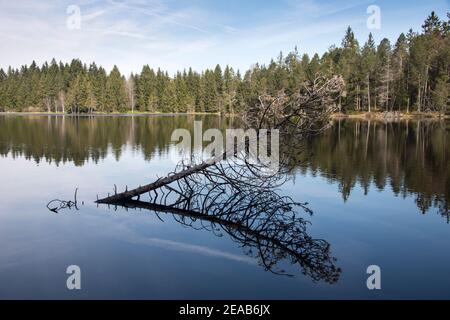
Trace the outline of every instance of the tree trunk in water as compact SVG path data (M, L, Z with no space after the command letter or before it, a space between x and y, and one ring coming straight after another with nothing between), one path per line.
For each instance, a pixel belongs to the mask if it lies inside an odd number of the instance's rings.
M410 103L410 99L408 96L407 103L407 112L409 115L409 107Z
M181 179L186 176L196 173L205 169L213 165L224 158L222 153L220 156L213 159L209 161L203 162L180 172L166 177L158 180L154 182L129 191L126 191L122 193L117 193L114 195L97 201L97 203L103 203L105 204L118 202L126 200L129 200L133 197L146 193L164 186Z

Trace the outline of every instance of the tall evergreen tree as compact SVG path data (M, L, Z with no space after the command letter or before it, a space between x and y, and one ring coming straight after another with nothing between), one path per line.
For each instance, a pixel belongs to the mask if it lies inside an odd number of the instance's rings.
M407 68L408 62L408 46L406 37L402 32L396 42L394 46L392 57L392 63L393 77L392 93L393 101L392 106L396 106L398 110L405 106L409 105L408 97L407 76L408 72Z
M111 112L116 111L122 112L126 110L127 106L127 98L125 86L125 79L121 76L120 72L115 65L112 70L107 79L106 90L107 95L106 100L107 106L107 110Z
M378 74L377 76L378 80L377 89L377 102L380 107L388 111L390 106L390 102L392 75L392 64L391 47L390 43L388 39L384 38L380 43L377 49L377 58L376 65Z
M346 29L346 33L342 42L342 52L339 59L340 71L345 80L346 80L347 88L345 95L346 98L345 101L346 106L350 106L353 105L355 109L359 110L360 100L360 82L359 75L358 71L356 67L359 63L359 44L350 26Z
M376 59L376 52L375 43L371 32L368 38L362 49L361 56L361 80L365 85L363 90L362 88L363 95L366 102L367 107L367 111L370 112L373 105L373 99L372 92L374 91L375 83Z

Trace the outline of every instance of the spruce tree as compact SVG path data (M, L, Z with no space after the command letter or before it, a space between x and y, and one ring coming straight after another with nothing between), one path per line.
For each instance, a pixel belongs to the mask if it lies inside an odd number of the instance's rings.
M370 112L373 105L373 99L372 92L374 92L375 82L376 51L375 44L373 37L371 32L368 38L362 49L361 56L361 79L364 84L364 89L362 89L363 96L367 106L367 111Z
M107 95L106 96L107 112L122 112L126 111L127 103L126 105L127 99L125 85L125 79L121 75L117 67L118 66L114 66L112 70L107 79L106 87L106 91Z
M390 43L388 39L384 38L380 43L377 49L377 59L376 63L377 73L377 86L376 90L377 94L377 103L380 107L388 111L390 106L389 102L390 102L392 75L392 64L391 47Z

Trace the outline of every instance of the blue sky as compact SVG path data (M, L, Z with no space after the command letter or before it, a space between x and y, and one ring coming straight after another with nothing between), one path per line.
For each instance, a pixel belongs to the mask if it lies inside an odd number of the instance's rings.
M67 1L31 0L0 0L0 67L5 68L10 65L17 67L35 60L40 64L54 57L58 60L69 61L73 58L79 58L87 63L94 61L110 70L115 63L123 73L139 72L145 63L155 68L159 67L172 73L190 66L199 71L219 64L232 66L236 69L245 70L257 62L266 63L277 56L280 51L289 52L297 45L300 53L323 53L332 45L339 45L347 26L351 25L359 41L364 42L371 31L377 42L385 36L394 42L400 32L407 32L410 27L418 31L426 16L433 10L443 19L450 6L450 0L368 1L276 0L177 0L129 0L71 0ZM369 30L366 23L369 16L367 9L371 4L380 7L381 19L381 28ZM80 10L80 24L76 24L77 11L73 8Z

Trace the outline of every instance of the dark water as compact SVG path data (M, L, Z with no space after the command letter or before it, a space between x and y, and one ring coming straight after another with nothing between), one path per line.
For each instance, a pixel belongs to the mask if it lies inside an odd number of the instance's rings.
M193 129L194 116L128 117L90 117L0 116L0 298L174 298L297 299L320 298L450 298L450 227L449 220L450 174L449 122L414 121L394 123L349 121L335 122L333 127L322 135L311 140L292 171L293 179L282 187L281 193L292 196L295 201L308 201L314 216L305 216L311 223L307 229L310 236L327 242L341 272L337 282L313 281L309 275L302 275L302 266L290 264L288 257L280 258L280 265L295 277L280 276L267 271L250 255L246 255L241 243L225 234L221 237L207 230L197 230L182 225L170 215L162 215L163 222L152 212L102 206L97 207L94 202L97 194L105 196L117 185L120 190L148 183L173 170L174 145L170 141L171 132L177 128ZM63 210L56 214L47 210L46 203L54 198L70 200L78 186L78 210ZM66 287L66 267L77 264L82 270L82 290L70 292ZM382 290L369 291L366 285L366 267L377 264L381 268ZM224 128L233 124L230 119L210 116L196 118L203 121L204 128Z

